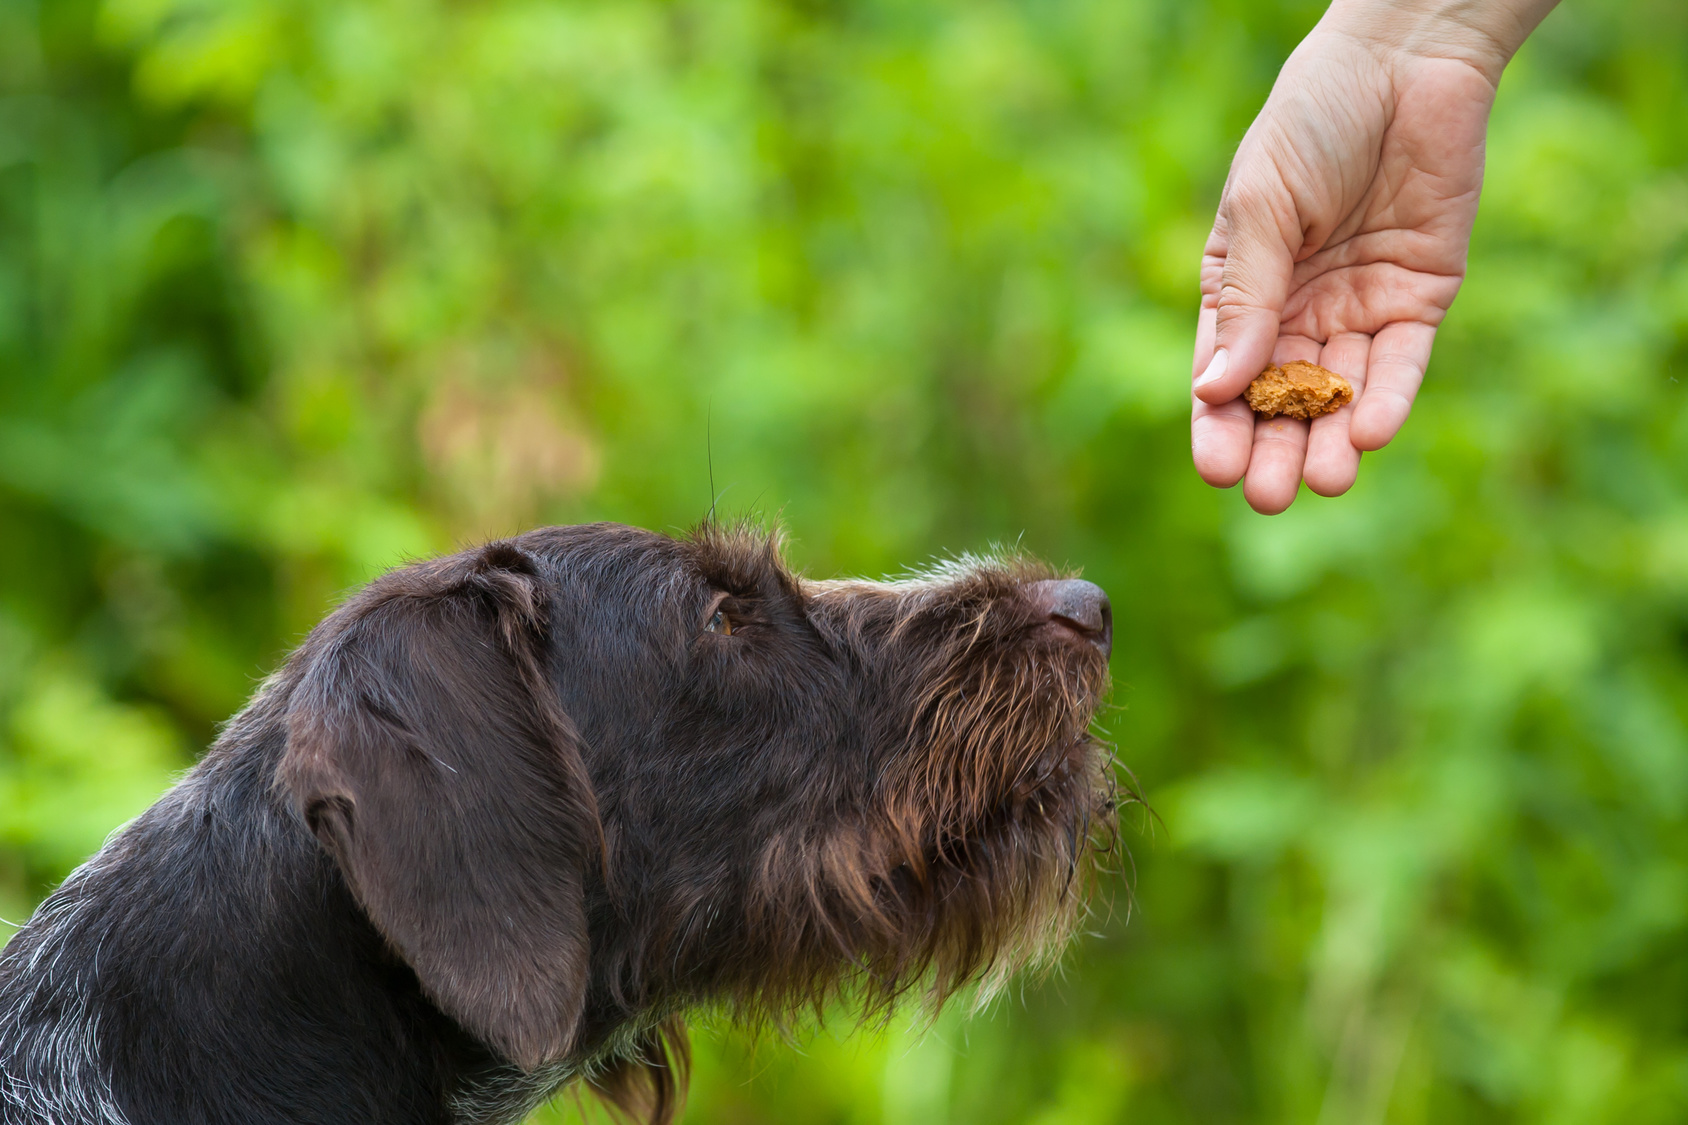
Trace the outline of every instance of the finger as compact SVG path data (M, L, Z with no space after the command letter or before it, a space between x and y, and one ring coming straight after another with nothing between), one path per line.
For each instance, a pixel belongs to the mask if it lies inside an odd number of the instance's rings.
M1390 442L1406 419L1422 382L1435 336L1435 328L1421 322L1396 322L1385 326L1374 338L1370 350L1364 393L1354 405L1350 431L1351 443L1359 450L1378 450Z
M1287 334L1279 337L1274 346L1270 362L1277 365L1281 365L1298 360L1316 363L1323 347L1319 341L1307 336L1298 334Z
M1234 399L1267 365L1278 337L1279 323L1294 267L1293 252L1279 219L1286 206L1293 217L1293 203L1282 189L1256 188L1243 182L1228 188L1222 206L1226 238L1225 251L1217 298L1213 357L1195 384L1195 393L1205 402L1216 404Z
M1311 421L1303 476L1311 490L1322 496L1337 496L1347 491L1356 480L1361 452L1352 445L1350 430L1354 407L1352 402L1334 412ZM1367 361L1371 348L1371 337L1358 333L1346 333L1332 337L1316 360L1320 365L1346 377L1353 386L1356 400L1364 394Z
M1275 515L1288 508L1293 501L1302 478L1304 461L1308 438L1308 424L1304 421L1281 416L1256 420L1253 445L1244 485L1244 495L1251 507L1260 514Z
M1204 302L1198 316L1192 375L1192 379L1198 378L1206 369L1213 356L1217 312L1216 308Z
M1231 488L1241 479L1247 467L1253 440L1253 413L1240 398L1214 406L1192 396L1191 444L1192 459L1199 474L1209 486ZM1212 355L1216 309L1204 304L1198 318L1195 355L1196 371L1204 367Z
M1203 480L1210 485L1223 488L1232 487L1242 478L1249 465L1254 436L1254 414L1241 398L1215 406L1193 399L1191 434L1192 459Z

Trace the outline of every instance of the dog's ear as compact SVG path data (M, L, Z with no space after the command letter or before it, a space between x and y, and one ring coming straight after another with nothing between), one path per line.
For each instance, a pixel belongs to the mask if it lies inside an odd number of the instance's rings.
M584 873L599 861L603 836L574 729L556 702L543 666L547 606L533 560L510 544L498 543L472 553L390 574L343 608L305 648L306 665L288 704L288 745L276 780L333 859L368 916L415 972L429 997L456 1021L526 1070L569 1051L580 1019L588 973L588 939L583 896Z

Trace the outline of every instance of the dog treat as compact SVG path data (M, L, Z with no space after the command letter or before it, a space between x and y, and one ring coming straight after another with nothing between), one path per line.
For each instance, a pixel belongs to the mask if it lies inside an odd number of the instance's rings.
M1296 360L1280 366L1271 365L1244 390L1246 399L1252 410L1267 417L1285 415L1300 419L1311 419L1336 410L1352 401L1353 389L1347 380L1338 374L1312 363Z

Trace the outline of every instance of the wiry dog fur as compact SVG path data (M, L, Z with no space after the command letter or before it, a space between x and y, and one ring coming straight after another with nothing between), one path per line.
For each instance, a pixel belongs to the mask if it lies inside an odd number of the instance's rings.
M809 582L789 572L769 536L708 526L683 541L614 525L546 529L383 576L328 617L230 725L199 766L53 894L0 956L0 1121L10 1125L210 1125L294 1122L509 1123L576 1077L638 1117L670 1121L685 1079L684 1010L719 1004L746 1018L783 1020L843 993L872 1011L921 986L939 1000L974 980L990 985L1058 951L1079 915L1090 857L1112 836L1113 794L1106 754L1089 729L1106 678L1107 619L1101 593L1024 559L966 560L899 583Z

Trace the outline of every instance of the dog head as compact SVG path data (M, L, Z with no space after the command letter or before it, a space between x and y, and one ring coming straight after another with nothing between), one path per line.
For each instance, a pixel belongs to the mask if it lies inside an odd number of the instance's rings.
M791 573L769 535L708 525L684 540L609 524L547 529L384 576L346 604L314 633L290 666L289 739L277 783L336 862L361 905L442 1009L518 1066L528 1070L595 1047L618 1026L647 1022L635 1056L660 1071L663 1057L654 1021L696 1003L724 1002L744 1013L782 1015L850 988L871 1007L925 981L939 999L973 979L996 981L1058 949L1078 915L1089 857L1111 834L1113 792L1106 754L1089 727L1104 686L1112 617L1100 589L1023 559L959 561L902 582L811 582Z

